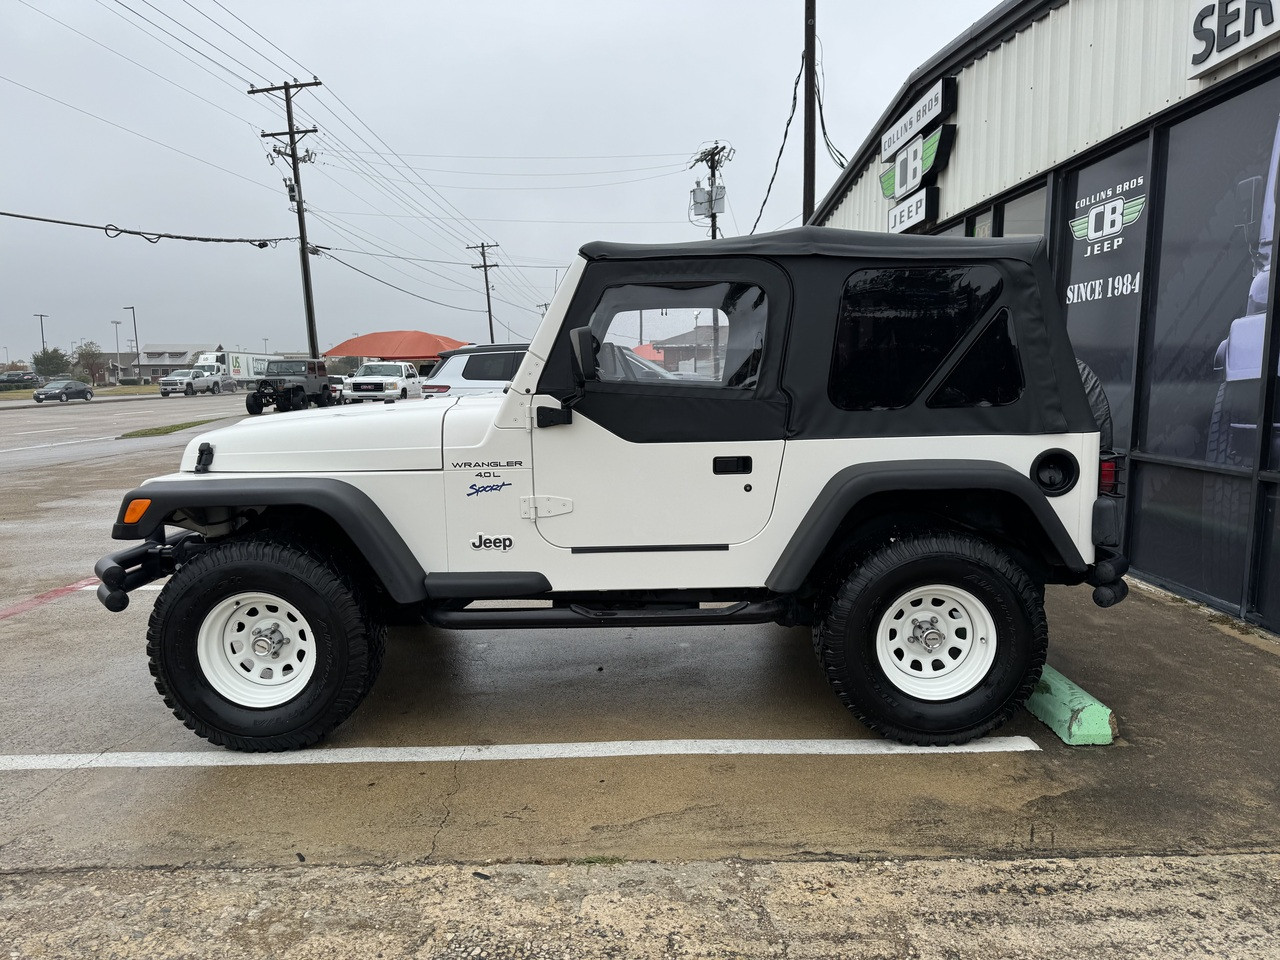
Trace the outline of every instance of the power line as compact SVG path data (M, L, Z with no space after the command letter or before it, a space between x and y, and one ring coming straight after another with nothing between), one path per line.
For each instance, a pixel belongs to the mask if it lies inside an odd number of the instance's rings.
M362 275L401 292L436 305L463 312L474 313L484 313L487 311L476 308L467 308L441 302L404 289L350 264L341 259L321 250L321 255L338 263Z
M687 168L683 164L667 173L652 176L616 181L582 184L550 186L477 186L442 184L434 184L432 189L455 190L523 190L527 191L588 189L649 181L674 176ZM389 176L384 174L375 173L371 175L390 182L413 183L413 181ZM348 172L355 173L360 172L337 164L320 161L321 165Z
M153 231L144 231L118 227L114 224L96 225L35 216L4 211L0 211L0 216L20 219L103 231L108 237L113 238L123 234L139 236L154 244L161 239L170 239L196 242L249 244L260 248L273 247L280 242L297 240L295 237L257 238L225 238L175 234Z
M56 103L117 129L174 152L254 185L274 192L274 188L239 174L192 154L108 120L47 94L43 93L4 76L0 76L0 80L5 81L38 96Z
M793 94L790 112L784 127L782 142L776 159L774 168L759 212L749 234L754 234L766 206L775 180L786 143L789 129L795 114L798 102L798 93L799 85L805 69L805 59L802 54L801 61L801 68L797 75L793 85Z
M299 61L292 57L227 8L218 0L212 0L217 6L248 29L287 59L291 60L297 65L301 67L304 74L314 76L315 72L305 68Z
M649 159L676 157L687 158L687 152L673 153L644 154L632 155L569 155L555 156L551 155L533 156L493 155L458 155L415 153L405 153L400 156L441 159L522 160L574 160ZM355 153L372 153L380 155L381 151L349 151Z
M235 78L243 84L250 84L249 80L241 76L224 64L219 62L212 57L178 37L166 29L130 7L121 0L113 0L117 5L122 7L135 17L149 24L169 37L215 65Z
M625 173L658 170L687 170L686 164L682 162L677 164L650 165L609 170L552 172L548 171L523 171L519 172L464 170L453 168L442 168L420 167L409 165L404 168L418 172L455 174L464 176L505 177L560 177L583 176L609 176ZM379 163L393 167L398 166L388 161L373 160L369 163ZM341 151L331 151L343 159L350 159Z

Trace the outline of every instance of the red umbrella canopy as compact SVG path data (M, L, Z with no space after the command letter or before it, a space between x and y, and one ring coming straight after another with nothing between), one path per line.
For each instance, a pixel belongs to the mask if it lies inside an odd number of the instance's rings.
M466 345L464 341L422 331L402 330L370 333L346 340L325 351L325 356L349 356L376 357L387 360L414 360L438 358L441 352Z

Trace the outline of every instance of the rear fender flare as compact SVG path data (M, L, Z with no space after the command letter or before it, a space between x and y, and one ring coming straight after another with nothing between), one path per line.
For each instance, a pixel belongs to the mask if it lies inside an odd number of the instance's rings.
M990 490L1011 494L1026 505L1047 536L1065 567L1082 575L1088 568L1074 542L1044 495L1030 478L1000 463L986 461L936 460L923 463L915 461L876 462L851 466L836 473L826 484L806 514L766 580L768 588L779 593L793 593L801 587L847 515L864 499L877 493L901 491Z

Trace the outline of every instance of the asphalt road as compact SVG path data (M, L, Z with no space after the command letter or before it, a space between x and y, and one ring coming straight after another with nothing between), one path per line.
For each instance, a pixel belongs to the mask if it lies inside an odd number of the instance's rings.
M0 400L0 471L6 474L22 470L88 463L130 452L135 453L172 448L173 440L165 438L117 439L123 434L145 428L201 420L246 416L243 390L232 394L111 399L98 396L92 401L45 402Z
M1185 603L1140 590L1110 612L1093 608L1084 589L1050 591L1051 663L1116 710L1122 737L1111 747L1069 748L1025 713L998 732L1039 749L992 753L596 756L549 759L423 759L245 766L143 765L0 770L0 942L15 956L373 956L938 956L1272 956L1280 925L1273 898L1280 875L1280 731L1274 721L1280 678L1280 644ZM357 714L311 756L343 759L342 749L494 747L748 738L881 744L841 708L813 664L806 631L767 627L449 633L425 627L394 629L381 679ZM172 717L150 683L143 643L151 594L139 592L126 612L110 615L81 584L105 551L121 494L146 476L172 471L192 430L145 442L97 438L145 425L241 412L241 395L0 412L0 598L0 760L68 755L221 756Z

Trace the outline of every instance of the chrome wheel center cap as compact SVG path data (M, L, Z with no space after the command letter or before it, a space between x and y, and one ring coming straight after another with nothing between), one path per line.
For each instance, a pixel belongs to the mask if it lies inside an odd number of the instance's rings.
M926 652L932 653L943 645L946 641L946 635L936 627L937 617L932 617L927 620L914 619L912 632L907 642L918 644L924 648Z
M266 656L277 657L284 644L288 642L288 638L283 634L278 623L274 623L267 627L257 627L253 632L252 650L258 656Z

